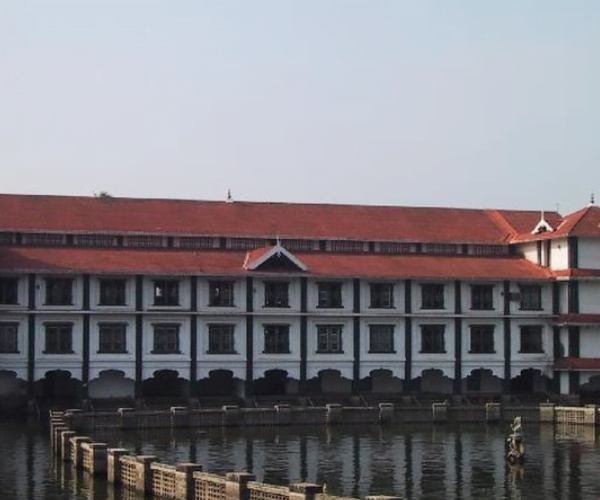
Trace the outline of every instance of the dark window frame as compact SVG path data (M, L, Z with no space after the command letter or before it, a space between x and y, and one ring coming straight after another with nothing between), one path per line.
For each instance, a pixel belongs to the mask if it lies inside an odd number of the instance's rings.
M235 296L234 291L235 283L234 281L220 280L212 280L208 282L209 292L209 307L235 307Z
M495 325L470 325L470 344L469 353L474 354L491 354L495 353Z
M343 308L343 303L342 282L336 281L332 281L330 282L323 282L317 283L318 293L317 308L325 308L338 309Z
M343 354L343 325L339 324L321 324L316 325L317 335L317 346L316 353L323 354Z
M395 353L394 341L395 325L391 324L371 324L369 327L369 353Z
M18 344L19 338L18 339L19 329L19 323L15 322L0 322L0 353L5 354L16 354L20 353Z
M273 308L290 308L289 295L289 281L274 280L264 281L264 307Z
M394 283L370 283L370 308L375 309L394 309Z
M152 325L153 329L153 347L151 353L160 355L181 354L180 347L180 331L181 325L177 323L157 323Z
M153 306L179 306L179 293L180 281L176 279L153 280Z
M544 354L543 335L543 325L520 325L520 348L519 353L530 354Z
M217 355L218 354L224 355L237 354L235 347L235 324L229 323L212 323L208 325L208 345L207 354Z
M61 354L73 354L73 324L61 322L51 323L44 323L45 335L44 354L60 355Z
M98 324L98 354L127 354L127 323L119 322L104 322Z
M445 309L445 285L437 283L427 283L421 285L421 310L441 310Z
M122 306L126 305L126 279L120 278L101 278L99 284L99 306Z
M73 284L74 280L72 278L58 277L50 277L45 279L45 305L56 306L69 306L73 305Z
M0 278L0 305L18 305L19 295L19 278L15 277L8 277L4 276Z
M290 324L269 324L264 326L264 347L263 354L290 354Z
M421 348L420 353L427 354L446 354L445 331L446 325L442 324L427 324L425 325L421 325Z
M494 310L494 285L486 284L475 284L471 286L471 310L478 311Z
M520 285L520 310L527 311L539 311L543 310L542 299L542 285L528 284L526 285Z

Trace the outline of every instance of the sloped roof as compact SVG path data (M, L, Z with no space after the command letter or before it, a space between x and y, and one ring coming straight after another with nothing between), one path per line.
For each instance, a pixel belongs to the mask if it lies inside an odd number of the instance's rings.
M556 317L555 323L564 325L568 324L575 325L600 325L600 314L582 313L568 313Z
M225 235L245 237L264 237L396 241L498 243L505 242L517 233L531 231L539 219L539 211L522 211L419 207L248 202L230 202L181 200L0 194L0 231L80 232L85 233L142 233L196 235ZM558 214L546 212L546 217L552 221L559 218Z
M588 370L597 371L600 367L600 358L587 358L567 357L556 359L554 366L554 369L559 371L578 370Z
M246 252L228 251L149 250L64 248L0 247L0 270L12 272L117 274L170 274L245 275L262 274L244 269ZM501 279L544 280L552 277L551 271L519 257L489 257L410 255L305 253L294 253L306 266L308 276L339 277L343 278L358 277L382 279L389 278L454 279L497 280Z

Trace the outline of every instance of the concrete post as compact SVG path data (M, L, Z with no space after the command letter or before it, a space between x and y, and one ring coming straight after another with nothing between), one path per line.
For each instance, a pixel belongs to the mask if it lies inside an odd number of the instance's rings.
M316 495L323 492L323 486L311 483L292 483L289 487L290 491L289 500L315 500Z
M589 405L585 405L584 422L585 424L594 425L596 424L596 422L597 406L593 404L587 404Z
M91 438L84 436L72 436L69 440L71 451L71 461L73 465L76 469L83 467L83 454L82 443L89 443L92 441Z
M247 472L231 472L226 474L226 483L225 500L248 500L249 496L249 492L247 486L249 481L255 481L255 476Z
M342 415L342 408L341 404L326 404L326 411L327 409L326 418L326 424L335 424L340 423Z
M103 443L90 443L82 446L87 446L88 451L91 455L91 468L88 468L88 472L94 475L105 474L107 471L107 444Z
M151 463L158 461L156 456L145 455L143 456L137 456L136 461L138 464L136 481L135 490L144 494L149 494L152 490L152 478Z
M448 418L448 404L445 402L441 403L432 403L432 412L433 422L447 422Z
M120 408L117 410L121 418L121 429L137 429L137 417L134 408Z
M76 431L67 430L63 430L60 434L57 447L58 455L62 460L64 462L69 462L71 459L71 446L70 439L76 435Z
M62 432L66 431L70 431L69 427L65 425L59 425L52 427L51 442L56 453L60 456L61 446L61 436Z
M79 424L81 420L80 415L83 411L79 409L69 409L64 412L64 419L67 425L73 429L73 430L77 430L80 426Z
M393 403L379 403L379 419L380 423L390 423L394 421L395 414L395 407Z
M121 484L121 464L120 459L121 457L129 454L129 450L120 448L109 448L107 451L107 479L108 483L113 484Z
M540 423L555 423L555 403L540 403Z
M193 473L197 471L202 471L202 467L200 465L192 463L180 463L176 465L175 484L175 500L194 500L194 482Z
M491 423L495 423L501 420L501 403L486 403L486 422Z
M290 425L292 420L292 413L291 406L287 404L278 404L280 405L275 405L275 407L277 418L277 424L282 425Z
M187 407L170 407L171 417L171 426L175 428L184 427L189 427L189 411Z
M224 426L237 426L239 423L239 407L234 405L226 405L222 407L222 422Z

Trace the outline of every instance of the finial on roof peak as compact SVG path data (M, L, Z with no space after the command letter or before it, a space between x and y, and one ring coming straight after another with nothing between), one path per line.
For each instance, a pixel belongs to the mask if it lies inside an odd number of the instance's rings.
M590 201L590 205L595 205L595 196L593 191L591 194Z
M229 203L231 203L233 202L232 193L231 195L231 190L229 187L227 193L227 197L226 201Z

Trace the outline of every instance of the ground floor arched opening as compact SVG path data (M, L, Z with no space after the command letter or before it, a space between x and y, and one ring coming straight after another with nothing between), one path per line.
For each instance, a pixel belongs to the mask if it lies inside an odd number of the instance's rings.
M47 371L44 378L35 382L35 394L37 399L46 407L59 408L78 408L81 402L82 386L82 382L72 377L70 371L60 370Z
M403 380L395 376L391 370L381 369L377 369L371 371L368 377L361 380L361 392L364 392L375 395L380 394L401 394L404 389L404 385Z
M170 406L186 406L189 401L189 382L178 376L178 372L174 370L159 370L154 372L154 377L142 381L142 394L145 404L150 407L153 406L161 407Z
M5 370L0 370L0 413L9 413L16 412L27 406L27 385L26 381L18 378L16 372Z
M119 370L105 370L100 372L98 377L89 381L88 386L88 396L94 409L108 408L129 407L134 406L135 396L135 380L126 377L124 372Z
M510 388L511 394L522 397L527 396L537 398L543 398L548 395L550 384L548 377L544 376L540 370L529 368L521 371L519 375L511 379Z
M462 380L462 390L463 394L475 396L500 396L503 388L503 381L499 377L495 376L492 370L480 368L471 371L467 377Z
M298 382L290 378L286 370L275 369L265 371L264 376L253 381L252 392L254 396L280 396L292 394L297 394L298 390Z
M445 375L442 370L432 369L422 370L421 376L414 380L412 385L415 391L420 393L421 395L430 397L451 395L453 392L453 380Z
M238 403L244 396L244 381L234 377L234 373L231 370L219 369L209 371L209 376L201 379L196 384L196 397L202 406L221 406L224 404L229 404Z

